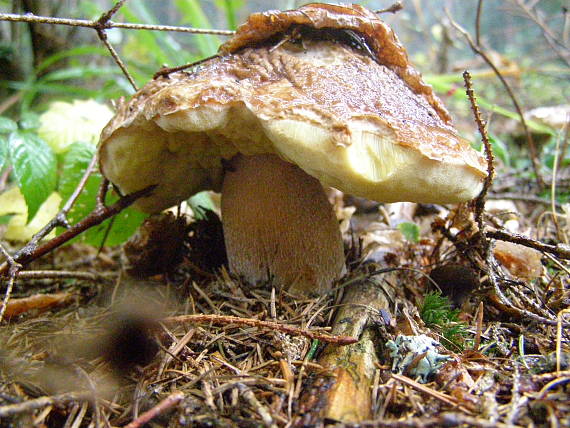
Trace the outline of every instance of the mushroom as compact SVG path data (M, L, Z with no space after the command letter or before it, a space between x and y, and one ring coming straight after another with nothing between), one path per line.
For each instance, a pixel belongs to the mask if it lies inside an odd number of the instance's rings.
M358 5L342 6L311 4L295 10L252 14L232 39L220 47L220 55L190 70L157 77L136 93L129 102L120 104L117 114L102 133L99 151L101 172L124 194L158 184L153 193L136 203L145 212L159 212L206 188L222 192L222 218L230 270L253 283L269 280L296 293L324 292L344 271L343 245L337 222L322 185L381 202L408 201L430 203L454 203L469 200L479 192L486 174L483 158L453 129L449 115L430 87L410 65L406 53L393 32L377 16Z

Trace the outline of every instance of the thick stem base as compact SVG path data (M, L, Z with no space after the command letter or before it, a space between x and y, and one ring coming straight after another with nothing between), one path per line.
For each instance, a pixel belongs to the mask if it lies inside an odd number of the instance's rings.
M284 161L274 155L247 156L239 155L232 159L225 174L222 191L222 217L225 241L231 271L242 276L251 283L271 281L277 286L285 288L294 293L306 294L323 292L329 289L333 281L339 278L345 267L342 240L337 220L320 183L295 165Z

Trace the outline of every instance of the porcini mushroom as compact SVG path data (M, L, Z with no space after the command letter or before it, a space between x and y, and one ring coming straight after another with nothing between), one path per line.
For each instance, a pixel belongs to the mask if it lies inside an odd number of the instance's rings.
M472 199L480 190L486 174L482 157L452 128L450 116L432 90L408 62L407 55L394 33L375 15L358 5L344 6L312 4L288 12L272 11L254 14L238 29L237 34L220 48L220 55L187 72L178 72L156 78L120 106L116 116L103 131L99 151L101 172L125 194L153 185L158 185L152 194L138 201L137 206L148 213L163 210L204 189L222 190L222 217L230 269L252 282L272 279L276 284L303 293L326 291L344 270L343 245L336 220L321 185L334 187L351 194L385 202L402 201L453 203Z

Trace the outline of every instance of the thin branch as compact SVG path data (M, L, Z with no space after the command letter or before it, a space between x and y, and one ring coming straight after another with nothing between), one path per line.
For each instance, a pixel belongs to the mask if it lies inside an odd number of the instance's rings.
M6 289L5 294L0 307L0 322L2 322L11 294L17 273L22 269L22 265L17 262L0 243L0 253L7 259L2 265L7 267L8 271L8 284Z
M563 38L554 34L550 28L545 23L538 13L535 14L522 0L515 0L515 3L524 11L528 18L534 22L541 30L544 38L551 48L558 56L561 59L570 67L570 49L564 45Z
M208 57L186 64L178 66L161 68L160 70L153 75L153 79L156 79L162 76L166 76L172 73L184 70L190 68L208 61L215 58L219 57L218 53Z
M106 195L109 189L110 183L110 182L107 178L103 178L103 180L99 188L98 193L96 199L96 205L99 209L100 208L105 206L105 201Z
M108 40L107 34L104 30L100 29L96 29L99 38L109 51L111 55L135 91L137 91L138 87L123 61L120 58L117 52Z
M58 216L67 216L67 215L83 191L87 183L89 178L93 173L96 169L97 163L97 153L95 153L92 158L90 162L78 184L71 195L66 202L58 214Z
M92 392L81 392L79 393L66 393L58 395L41 397L20 403L0 406L0 418L3 418L24 413L28 413L52 405L64 405L79 401L89 401L92 397Z
M492 184L495 172L494 163L494 157L492 147L490 143L486 128L486 125L481 115L472 86L471 74L466 70L463 74L466 90L477 126L485 149L485 154L487 162L487 176L485 179L483 187L481 191L475 200L475 219L478 225L480 231L482 234L484 229L483 222L483 215L487 194Z
M16 279L76 279L94 282L109 281L109 278L96 273L88 272L69 271L47 270L35 270L31 271L19 271L16 275ZM0 276L0 282L6 279Z
M29 14L23 15L0 13L0 20L15 22L26 22L43 24L66 25L77 27L92 28L96 30L98 37L108 50L115 62L121 70L135 91L139 89L138 88L135 81L117 52L108 40L106 30L113 28L135 29L139 30L144 29L162 31L178 31L197 34L233 35L236 32L230 31L194 29L185 27L163 26L123 23L115 23L110 20L118 11L127 0L120 0L109 10L101 15L99 19L95 20L83 20L60 18L37 16Z
M67 215L84 189L89 178L96 169L97 160L97 156L95 153L90 162L81 179L71 195L68 199L65 204L52 220L49 221L40 231L35 234L25 247L22 248L19 253L30 253L34 251L41 240L45 238L49 233L57 227L63 227L67 229L71 227L67 219Z
M111 20L111 19L118 11L124 4L127 0L120 0L115 3L115 4L111 9L106 12L102 14L98 21L99 24L104 25Z
M529 128L526 122L522 109L514 92L500 71L480 45L476 44L469 33L454 20L447 9L445 9L447 16L452 26L464 36L474 53L480 56L491 68L499 79L509 96L519 116L520 121L524 129L529 148L531 160L536 177L537 184L540 189L544 189L544 181L540 169L540 164L538 160L537 150Z
M404 9L404 5L401 1L397 1L387 8L373 11L377 14L390 13L394 14Z
M59 235L30 252L27 245L14 256L14 260L18 263L24 265L50 252L74 238L84 231L93 227L112 217L131 205L138 199L149 194L157 186L149 186L149 187L122 197L117 202L110 206L98 206L85 218ZM10 266L7 261L0 266L0 275L6 274Z
M235 316L228 316L212 314L195 314L193 315L187 315L168 317L162 320L163 323L171 325L174 324L191 323L200 324L206 323L220 325L234 325L256 327L271 330L279 331L288 334L307 337L307 338L319 340L323 342L334 343L340 345L346 345L355 343L359 340L349 336L335 336L280 323L249 318L243 318Z
M207 34L223 36L232 36L236 31L207 29L201 29L189 27L162 25L156 25L132 23L124 23L108 21L104 24L103 29L122 28L132 30L142 30L174 32L178 32L196 34ZM0 13L0 21L21 22L26 22L42 24L64 25L78 27L98 29L100 25L97 20L88 20L48 17L29 14L24 15L14 14Z
M138 88L132 76L116 51L109 41L106 32L106 25L124 4L127 0L119 0L111 9L101 15L101 16L97 21L97 25L95 29L99 38L108 50L116 63L122 71L133 88L136 92Z
M570 246L559 243L555 245L551 244L547 244L523 235L512 232L509 232L505 230L491 230L486 232L487 236L491 238L510 242L532 248L542 252L546 252L552 254L561 259L570 260Z
M149 421L163 413L176 405L184 399L185 395L181 392L175 392L163 400L155 406L149 410L143 413L127 425L126 424L125 428L139 428L145 426Z
M476 43L479 47L481 44L481 36L480 32L481 24L481 19L483 4L483 0L479 0L477 5L476 22L475 26L476 32Z

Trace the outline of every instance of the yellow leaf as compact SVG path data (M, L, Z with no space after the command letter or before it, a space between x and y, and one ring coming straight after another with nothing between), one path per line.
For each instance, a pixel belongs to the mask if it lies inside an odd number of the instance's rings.
M10 241L29 241L35 233L36 233L57 214L62 198L57 192L53 192L41 206L34 218L26 225L27 209L24 198L17 187L13 187L0 195L0 215L14 215L9 221L5 232L3 238ZM55 230L54 230L45 238L51 238L55 236Z

